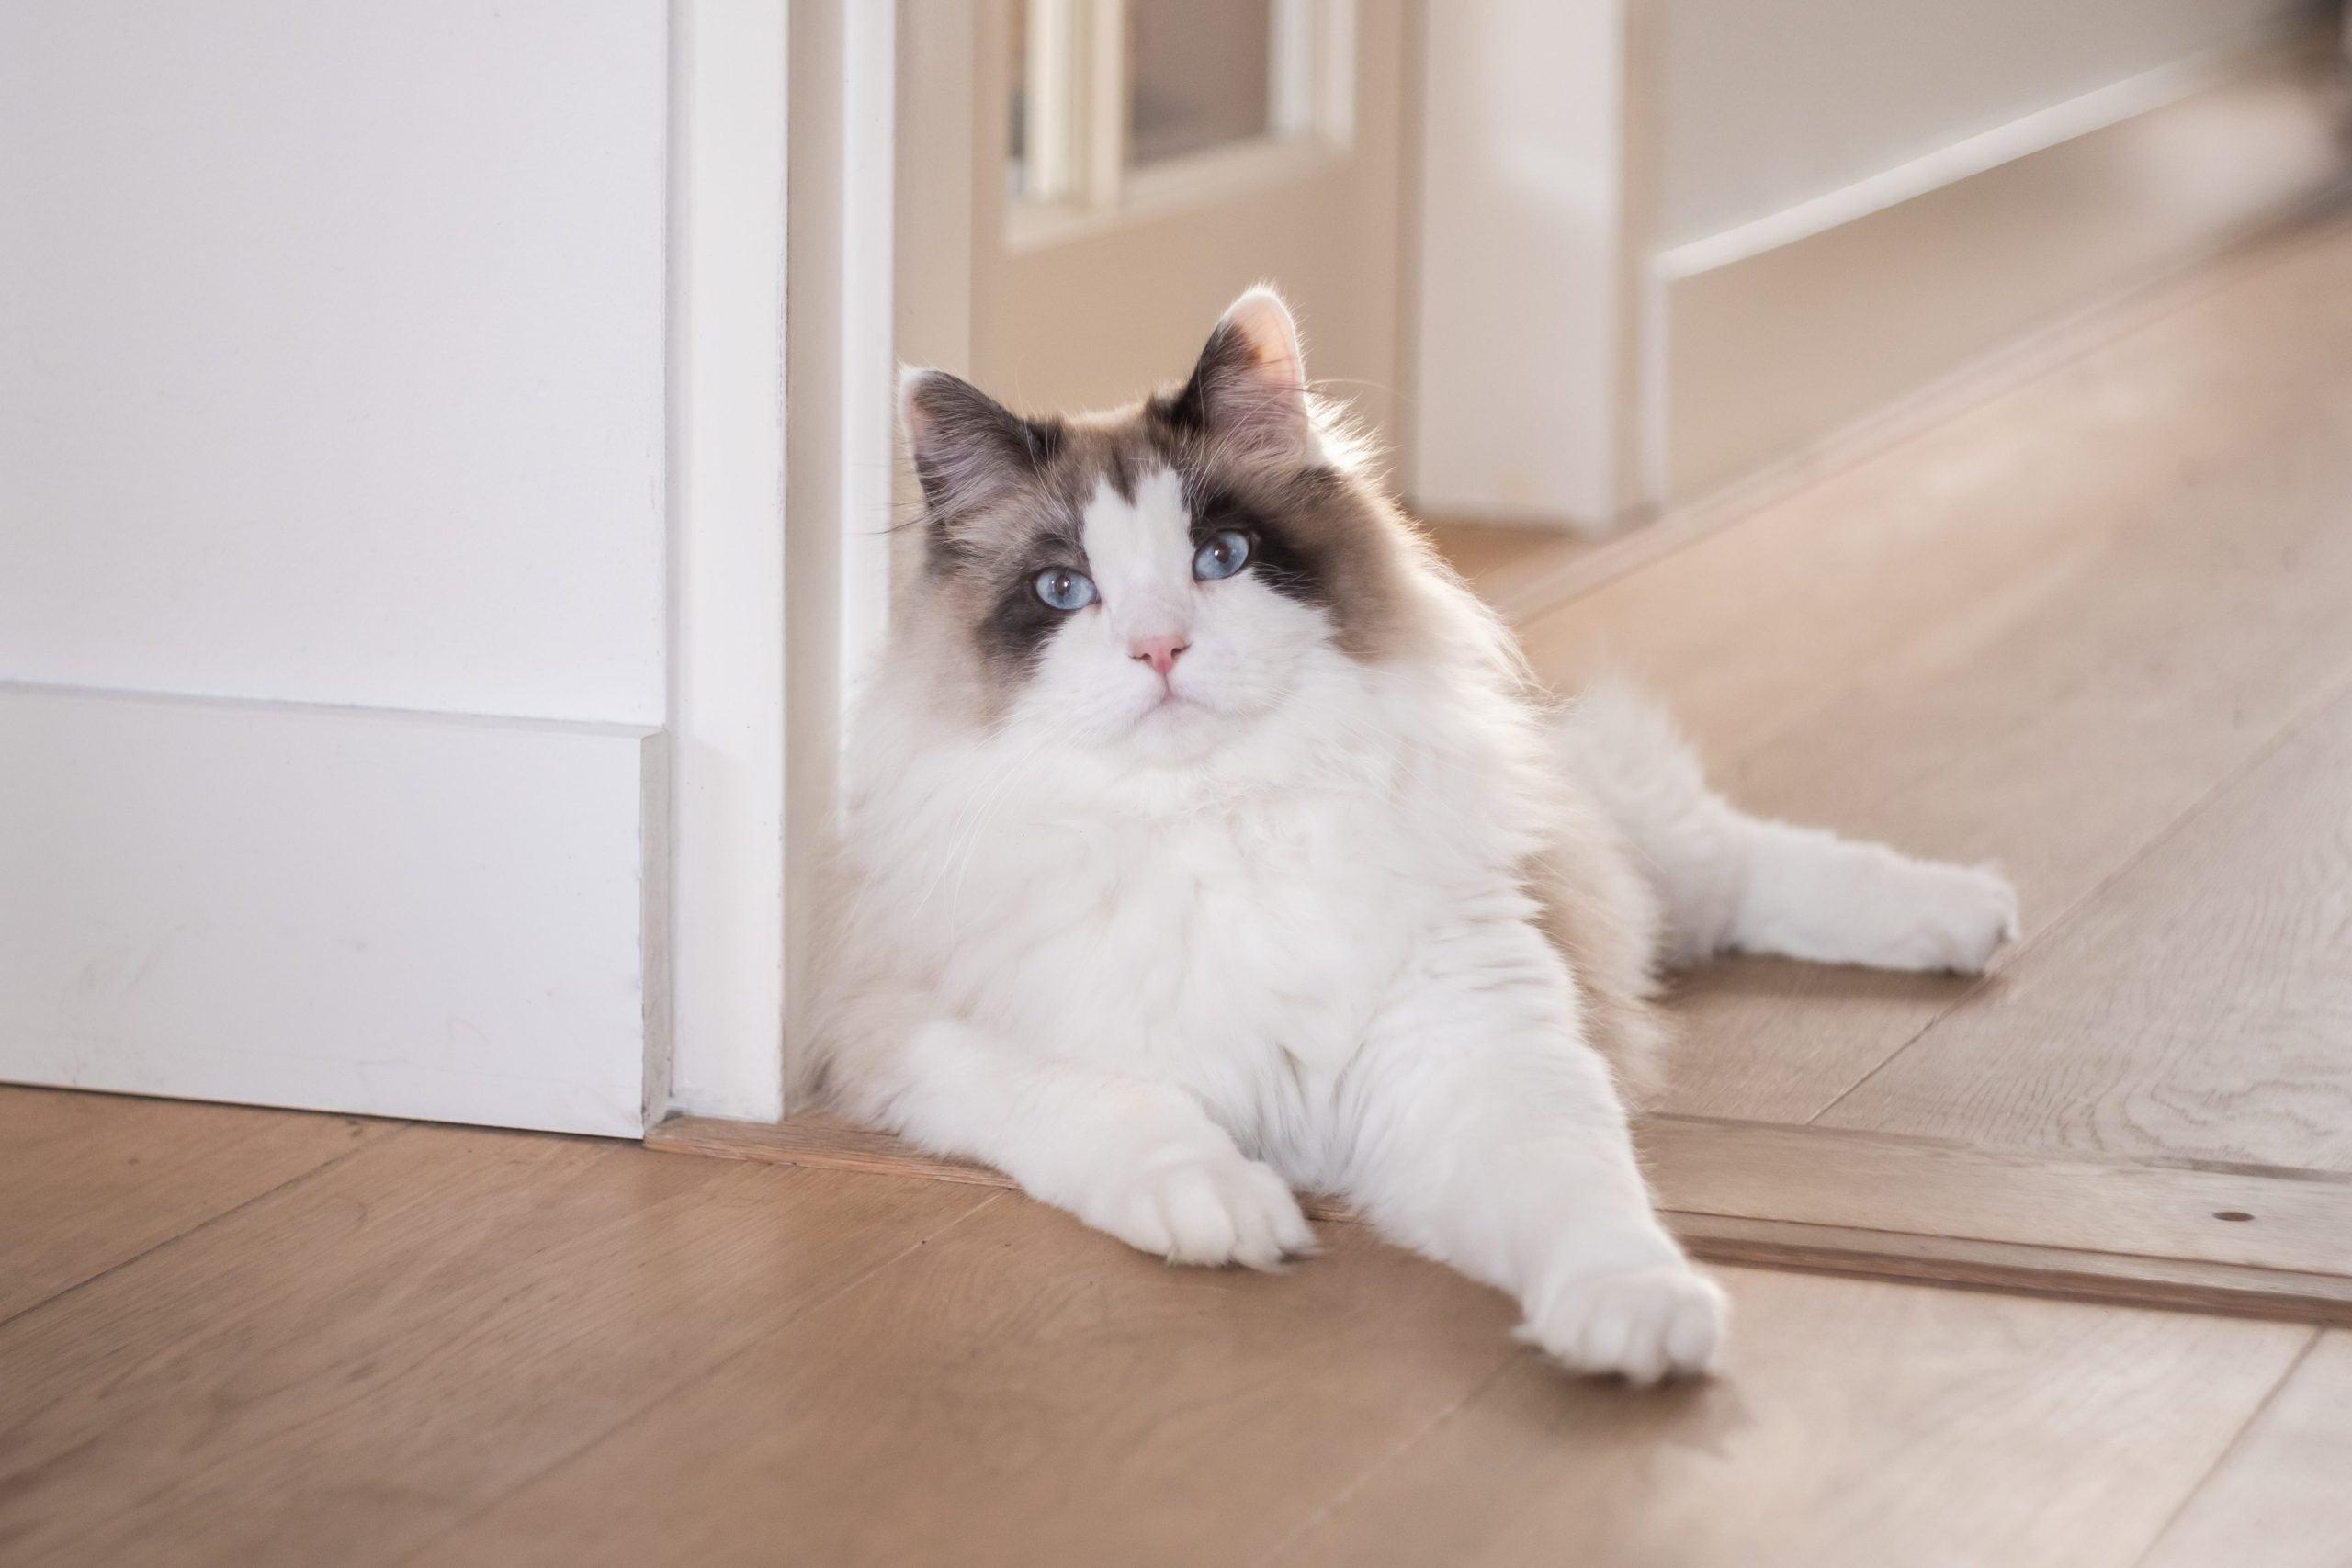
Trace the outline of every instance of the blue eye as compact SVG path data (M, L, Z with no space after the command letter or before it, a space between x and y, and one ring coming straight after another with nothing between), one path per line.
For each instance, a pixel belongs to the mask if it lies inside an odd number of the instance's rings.
M1095 586L1089 577L1070 568L1046 568L1035 578L1034 586L1038 597L1051 608L1066 612L1074 611L1091 604L1097 596Z
M1228 530L1217 534L1199 549L1193 562L1194 577L1201 581L1215 581L1228 578L1238 572L1250 558L1250 547L1247 535Z

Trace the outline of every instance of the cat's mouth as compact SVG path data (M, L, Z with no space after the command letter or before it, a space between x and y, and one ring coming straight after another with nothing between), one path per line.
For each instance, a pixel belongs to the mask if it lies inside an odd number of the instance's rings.
M1136 716L1134 723L1136 729L1161 733L1189 728L1216 716L1217 709L1195 694L1164 686Z
M1168 686L1163 686L1141 714L1140 719L1147 721L1188 709L1197 709L1202 705L1195 700Z

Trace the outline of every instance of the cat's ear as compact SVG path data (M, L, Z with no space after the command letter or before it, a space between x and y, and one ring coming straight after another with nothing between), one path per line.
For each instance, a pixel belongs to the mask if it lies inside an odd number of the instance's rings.
M1021 419L961 378L934 369L901 368L899 389L899 413L914 469L934 517L944 525L998 498L1034 475L1049 458L1059 434L1057 427Z
M1316 450L1301 345L1292 312L1273 288L1261 285L1244 293L1224 314L1210 336L1189 381L1168 406L1171 421L1206 433L1229 453L1272 458L1307 460Z

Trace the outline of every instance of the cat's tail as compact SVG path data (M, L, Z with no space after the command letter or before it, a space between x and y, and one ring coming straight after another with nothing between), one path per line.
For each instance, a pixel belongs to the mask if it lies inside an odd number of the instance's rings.
M1566 710L1557 728L1564 764L1623 836L1656 892L1663 916L1660 959L1668 965L1687 964L1731 950L1897 969L1980 971L2018 931L2017 900L2007 883L1991 870L1913 859L1891 848L1748 815L1710 787L1697 753L1661 705L1622 679L1597 682Z

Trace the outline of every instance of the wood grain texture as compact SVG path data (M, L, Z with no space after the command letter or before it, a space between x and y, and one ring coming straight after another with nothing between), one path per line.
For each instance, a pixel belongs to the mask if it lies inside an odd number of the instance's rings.
M0 1086L0 1321L66 1291L378 1138L400 1123L323 1114L290 1114L248 1108Z
M1510 1342L1508 1301L1345 1224L1325 1227L1326 1254L1278 1276L1167 1268L1045 1207L975 1186L650 1153L544 1137L413 1127L0 1327L0 1552L11 1564L196 1562L1158 1562L1259 1561L1289 1541L1309 1557L1691 1562L2070 1561L2121 1561L2222 1452L2308 1330L1733 1269L1734 1359L1722 1382L1646 1394L1568 1379Z
M2146 856L2072 919L2020 956L1981 1004L1954 1010L1820 1119L1824 1125L1919 1133L2016 1149L2103 1157L2191 1157L2352 1171L2352 694L2346 694ZM2340 1257L2352 1269L2352 1237L2345 1238Z
M2352 483L2352 239L2340 232L2259 275L1528 625L1524 637L1540 670L1566 684L1612 661L1647 676L1690 725L1732 795L1752 807L1964 861L1997 859L2021 886L2030 946L2307 715L2352 672L2352 533L2340 523ZM1666 1110L1797 1122L1816 1115L1969 993L1953 982L1750 964L1690 976L1680 990L1686 1023Z
M2352 1278L2352 1181L2296 1173L2053 1160L1931 1139L1843 1133L1824 1129L1664 1117L1644 1122L1638 1136L1662 1206L1669 1211L1962 1238Z
M1804 1271L1880 1280L2322 1325L2352 1325L2352 1280L2341 1275L2304 1273L2178 1258L1971 1238L1684 1213L1668 1216L1690 1255L1709 1263Z
M1244 1562L1265 1553L1325 1499L1426 1430L1515 1356L1510 1303L1457 1275L1378 1243L1360 1226L1329 1227L1327 1255L1279 1276L1169 1268L1041 1205L1010 1199L991 1205L855 1290L782 1329L435 1547L437 1564L773 1563L781 1552L810 1563ZM634 1501L625 1514L590 1503L623 1495Z
M2292 1371L2143 1561L2140 1568L2236 1568L2257 1562L2265 1568L2338 1568L2352 1558L2352 1334L2325 1334Z
M930 1155L888 1134L863 1128L823 1112L803 1112L774 1123L676 1114L657 1124L645 1137L647 1147L664 1152L758 1161L813 1168L839 1169L1001 1189L1014 1189L1012 1179L991 1168L959 1157Z
M1518 1507L1546 1510L1499 1561L1794 1562L1739 1549L1853 1539L1895 1561L1991 1561L2029 1530L2064 1526L2037 1562L2109 1533L2124 1562L2220 1452L2307 1338L2309 1331L1736 1270L1729 1277L1743 1336L1724 1384L1647 1394L1573 1380L1501 1338L1511 1314L1502 1298L1344 1226L1329 1230L1329 1254L1278 1278L1168 1269L1035 1204L1006 1201L791 1325L434 1546L436 1562L764 1562L785 1546L811 1562L1251 1562L1315 1529L1328 1509L1467 1433L1478 1450L1392 1519L1347 1540L1329 1560L1441 1561ZM1728 1482L1728 1512L1656 1559L1614 1554L1656 1521L1708 1517L1711 1483ZM624 1495L647 1500L621 1517L593 1500Z
M1013 1179L988 1166L956 1156L930 1155L893 1134L860 1127L823 1112L804 1112L773 1123L684 1115L673 1116L658 1124L644 1139L648 1147L662 1151L1005 1189L1018 1188ZM1308 1193L1301 1201L1310 1217L1347 1221L1354 1217L1345 1205Z
M1665 1116L1644 1122L1639 1140L1670 1224L1702 1259L2322 1323L2352 1324L2352 1183L2305 1179L2296 1174L2056 1163L1984 1153L1944 1142ZM926 1155L892 1136L807 1114L772 1124L675 1117L649 1135L649 1145L675 1152L1000 1188L1015 1185L1001 1172L971 1162ZM1309 1194L1304 1204L1318 1221L1354 1221L1347 1205Z
M393 1562L730 1354L989 1200L973 1190L834 1176L822 1183L775 1167L660 1158L633 1145L413 1126L0 1328L0 1551L12 1564L189 1562L364 1564Z
M1731 1271L1736 1361L1728 1378L1654 1399L1569 1384L1540 1360L1521 1359L1413 1447L1356 1484L1275 1559L1285 1565L1577 1562L1700 1568L1721 1565L2098 1568L2132 1563L2309 1341L2309 1329L1779 1274Z

